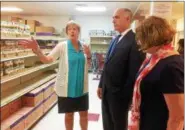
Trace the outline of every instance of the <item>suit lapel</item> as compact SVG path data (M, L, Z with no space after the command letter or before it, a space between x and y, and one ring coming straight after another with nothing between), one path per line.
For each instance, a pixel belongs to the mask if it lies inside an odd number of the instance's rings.
M120 45L121 47L122 43L123 45L126 38L127 40L127 36L131 34L132 32L133 34L132 30L130 30L117 44L115 48L115 49L110 57L109 59L108 57L107 63L111 60L114 55L115 55L117 48L119 48Z

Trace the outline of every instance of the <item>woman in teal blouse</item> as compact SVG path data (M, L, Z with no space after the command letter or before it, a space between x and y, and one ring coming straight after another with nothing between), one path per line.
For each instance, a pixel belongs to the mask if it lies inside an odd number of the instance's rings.
M79 112L81 129L83 130L87 130L88 124L88 111L89 107L88 90L88 69L87 60L91 60L91 54L89 48L81 43L78 39L80 31L80 27L76 22L72 21L70 21L66 26L66 33L68 36L68 40L64 42L57 44L55 48L51 51L49 55L45 56L42 52L38 45L38 43L33 38L30 40L22 40L18 43L26 48L31 48L33 51L40 59L43 63L50 63L56 60L57 59L59 59L59 70L57 74L55 89L56 92L58 96L58 112L61 113L65 113L65 122L66 130L73 130L74 112Z

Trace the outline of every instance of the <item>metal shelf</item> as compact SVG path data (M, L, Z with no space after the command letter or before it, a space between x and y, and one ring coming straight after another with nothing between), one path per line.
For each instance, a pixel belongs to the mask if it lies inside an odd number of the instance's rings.
M63 41L67 39L65 38L59 37L49 36L33 36L34 39L39 40L54 40ZM31 37L32 36L28 37L1 37L1 40L17 40L30 39Z
M8 91L1 93L1 107L7 104L20 97L36 88L53 79L56 77L56 73L47 73L41 76L38 76L31 80L27 82L14 87L14 88L9 91Z
M53 62L55 63L41 65L32 69L31 69L27 71L14 76L12 76L9 78L2 80L1 79L1 84L3 84L12 80L14 80L22 77L33 73L37 71L39 71L43 69L45 69L51 66L56 65L60 62L58 61Z
M37 56L34 54L29 54L31 55L21 56L10 58L1 59L0 62L3 62L11 60L21 59L31 57ZM48 54L50 52L46 52L43 54Z

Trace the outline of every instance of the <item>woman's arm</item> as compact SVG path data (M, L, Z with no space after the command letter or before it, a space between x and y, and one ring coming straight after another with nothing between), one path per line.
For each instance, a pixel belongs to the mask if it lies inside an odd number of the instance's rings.
M83 45L83 50L85 55L86 54L88 62L91 62L91 53L90 49L87 45Z
M33 50L34 53L39 57L40 61L42 61L44 63L50 63L54 61L53 57L44 55L41 49L39 47L37 50Z
M180 61L176 61L171 63L167 65L161 73L161 78L162 84L161 89L164 96L165 101L168 108L169 117L168 118L167 126L167 130L183 130L184 116L184 68L183 61L181 61L178 59Z
M165 100L168 107L169 113L169 117L167 126L167 130L183 130L184 124L184 94L164 94Z
M24 47L25 48L27 48L32 49L32 50L39 58L43 63L50 63L54 61L54 58L52 56L48 55L49 56L44 55L37 42L35 39L31 38L31 40L21 40L17 43L20 45Z

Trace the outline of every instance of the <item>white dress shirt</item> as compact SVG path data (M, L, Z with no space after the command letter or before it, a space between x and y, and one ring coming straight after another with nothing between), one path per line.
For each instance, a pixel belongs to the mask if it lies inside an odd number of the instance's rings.
M129 28L127 29L123 32L120 34L122 35L119 39L118 44L119 42L131 29L132 28Z

